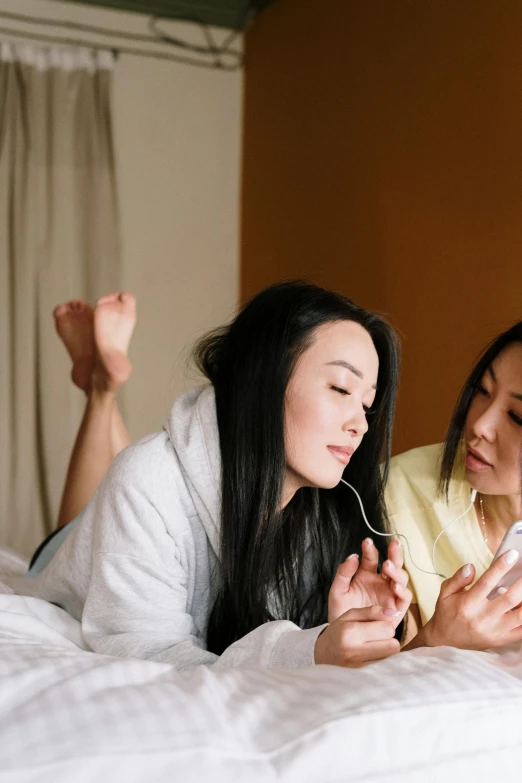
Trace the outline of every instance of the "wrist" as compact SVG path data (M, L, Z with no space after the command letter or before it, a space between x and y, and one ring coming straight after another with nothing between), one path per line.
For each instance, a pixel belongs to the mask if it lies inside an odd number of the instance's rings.
M87 394L88 406L100 409L106 408L112 410L116 396L116 392L113 390L99 386L93 383Z
M419 646L430 647L434 647L439 645L436 639L436 635L432 620L431 619L420 629L419 634L421 643Z
M434 647L438 645L434 635L433 626L429 620L417 633L413 639L403 648L403 651L407 651L423 647Z

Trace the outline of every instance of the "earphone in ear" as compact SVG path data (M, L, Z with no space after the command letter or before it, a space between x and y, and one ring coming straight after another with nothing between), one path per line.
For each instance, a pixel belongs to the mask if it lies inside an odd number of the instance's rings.
M437 571L435 560L435 552L437 544L441 536L446 532L448 528L467 514L473 505L477 494L477 490L471 490L470 503L464 512L449 522L441 531L435 539L432 549L432 562L434 571L430 572L422 568L416 564L412 556L408 539L405 535L398 533L383 533L376 530L371 526L367 518L361 498L358 492L353 486L343 479L340 481L351 489L357 497L361 510L364 521L368 528L376 535L387 537L396 537L405 541L410 559L414 567L425 574L438 576L444 579L448 577Z

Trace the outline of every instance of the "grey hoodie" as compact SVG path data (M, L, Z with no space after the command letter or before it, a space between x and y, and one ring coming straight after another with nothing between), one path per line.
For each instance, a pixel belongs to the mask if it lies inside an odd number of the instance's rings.
M165 432L147 436L117 456L74 531L69 535L47 567L36 578L9 578L9 584L16 593L35 596L57 604L81 622L83 637L92 651L124 657L137 657L170 663L180 670L202 663L217 668L245 667L292 668L314 664L315 641L324 626L303 630L288 620L269 621L229 646L220 657L206 650L206 631L209 613L214 602L219 571L220 507L220 454L213 388L205 387L191 390L174 403Z

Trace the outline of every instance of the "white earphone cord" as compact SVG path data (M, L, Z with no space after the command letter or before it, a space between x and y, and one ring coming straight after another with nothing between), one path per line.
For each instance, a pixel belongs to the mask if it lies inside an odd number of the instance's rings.
M408 539L405 535L398 533L382 533L374 529L370 524L367 518L361 498L357 491L353 486L343 479L340 481L351 489L357 497L361 510L364 521L367 526L374 534L385 537L396 537L405 540L410 560L416 569L428 575L434 575L446 579L446 576L437 571L435 560L435 550L439 539L453 523L458 521L469 512L475 500L477 491L472 489L470 503L465 511L446 525L438 535L435 540L432 549L432 562L434 571L430 572L417 565L413 559Z

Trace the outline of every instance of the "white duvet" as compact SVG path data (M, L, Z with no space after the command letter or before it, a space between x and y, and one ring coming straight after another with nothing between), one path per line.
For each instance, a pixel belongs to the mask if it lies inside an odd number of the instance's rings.
M404 653L356 671L321 665L291 672L241 670L213 673L202 666L183 676L164 664L99 656L84 650L79 625L63 611L36 599L0 594L0 782L76 783L145 781L149 783L291 781L295 783L369 781L522 781L522 660L517 653L510 657L448 649Z

